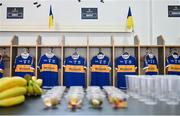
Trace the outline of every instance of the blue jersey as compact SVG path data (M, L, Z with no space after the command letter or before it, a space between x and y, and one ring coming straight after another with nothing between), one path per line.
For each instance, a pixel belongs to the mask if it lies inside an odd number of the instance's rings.
M0 62L0 78L2 78L3 77L4 65L3 59L1 55Z
M147 56L146 54L144 62L143 70L145 70L145 74L148 75L157 75L158 73L158 64L157 60L155 56L152 57L154 58L150 58L148 54Z
M64 67L64 85L68 87L73 86L81 86L85 87L85 69L86 63L85 65L85 60L84 58L80 56L76 59L72 58L72 56L68 56L70 57L65 58Z
M60 59L56 56L54 54L54 56L50 58L45 55L41 56L41 57L39 61L38 67L40 70L40 77L43 81L43 83L42 87L45 88L50 88L54 86L58 86L59 85L58 78L58 72L60 68Z
M91 85L94 86L98 86L102 87L103 86L107 86L111 85L110 82L111 82L110 79L110 74L111 70L110 61L108 57L106 56L105 56L101 59L98 58L98 56L94 56L91 60Z
M119 56L116 60L115 65L117 72L117 87L121 89L126 89L126 80L125 75L136 75L136 69L137 67L136 58L132 56L130 56L126 59L122 57L124 56Z
M34 65L33 58L30 56L26 57L28 58L23 58L21 55L16 57L14 66L15 70L14 76L18 76L23 77L27 74L29 74L31 76L35 75L34 74Z
M176 58L173 57L173 55L171 55L167 58L166 65L167 69L167 73L171 75L180 75L180 56L179 56Z

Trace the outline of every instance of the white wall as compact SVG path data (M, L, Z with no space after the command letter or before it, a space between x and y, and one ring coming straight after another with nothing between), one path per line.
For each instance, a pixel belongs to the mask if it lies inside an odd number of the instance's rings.
M180 45L180 18L168 18L168 5L180 5L180 0L154 0L152 9L153 15L152 20L153 18L153 38L157 37L158 35L162 34L164 36L166 43L166 44L175 45L173 44ZM156 40L154 38L153 41L155 44Z
M80 3L77 2L77 0L39 0L39 1L42 5L41 7L37 9L36 7L32 5L32 4L34 0L10 0L4 4L3 7L3 19L2 17L3 26L17 25L20 27L27 27L35 29L48 29L48 20L50 3L52 6L52 8L54 16L55 25L55 29L60 29L66 27L71 27L71 28L76 26L76 28L83 27L95 27L97 28L102 27L104 28L111 27L119 29L124 29L125 27L128 8L128 7L130 3L128 0L122 0L120 3L119 0L107 0L105 5L96 0L85 0ZM6 17L6 6L24 6L24 19L22 20L7 20ZM81 20L81 8L83 7L98 7L98 11L99 15L98 16L98 20Z
M115 33L115 44L133 44L133 35L138 34L140 38L141 44L156 44L156 37L161 34L166 38L166 44L180 44L180 18L168 18L168 10L167 8L168 4L180 4L180 0L103 0L106 2L103 4L98 1L100 0L82 0L83 2L79 3L75 0L36 0L43 5L37 9L33 4L33 0L7 0L3 2L3 6L0 7L0 29L11 29L19 27L19 28L34 29L48 29L48 23L49 5L52 4L53 8L54 16L56 24L56 29L73 26L78 28L79 27L88 27L93 26L97 28L109 29L110 31L113 27L116 31L118 30L122 31L125 30L128 7L130 4L133 15L135 24L134 33ZM51 44L49 45L60 43L61 37L61 33L31 33L9 32L0 32L0 44L9 44L10 40L13 35L18 35L20 39L20 44L35 44L35 40L38 34L42 35L43 39L43 44ZM76 33L70 34L66 34L66 44L84 44L87 35L89 35L91 44L110 44L110 37L111 33ZM25 11L25 15L23 20L6 20L6 6L23 6ZM99 19L96 21L91 20L89 21L82 21L80 15L80 7L98 7L99 11ZM152 3L152 9L151 6L151 1Z

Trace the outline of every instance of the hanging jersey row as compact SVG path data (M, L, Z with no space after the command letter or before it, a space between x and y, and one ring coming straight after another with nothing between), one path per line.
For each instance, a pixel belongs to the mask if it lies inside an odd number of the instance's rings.
M50 51L41 56L38 63L38 78L44 79L43 80L43 88L51 88L51 87L60 85L60 79L63 78L63 85L68 86L66 87L75 86L81 86L85 87L87 82L86 72L86 61L84 57L80 56L77 52L78 51L75 52L71 55L65 58L63 67L63 77L60 77L60 65L61 61L59 57L55 55L52 51ZM112 85L112 72L112 68L110 58L100 51L97 55L93 56L90 63L90 77L87 77L91 80L89 84L92 86L101 86L99 87ZM137 61L135 57L130 55L130 54L125 52L125 53L116 58L115 63L116 74L115 77L115 85L120 88L122 89L126 89L126 80L125 76L128 75L136 75L137 73ZM15 60L14 67L14 71L13 76L18 76L23 77L26 75L34 76L35 68L34 58L27 52L24 52L17 56ZM159 71L158 61L157 60L156 56L151 53L148 53L144 58L144 63L143 68L146 75L157 75ZM177 54L172 54L168 56L166 63L167 74L180 75L180 56ZM3 77L4 67L4 63L2 55L0 55L0 78Z

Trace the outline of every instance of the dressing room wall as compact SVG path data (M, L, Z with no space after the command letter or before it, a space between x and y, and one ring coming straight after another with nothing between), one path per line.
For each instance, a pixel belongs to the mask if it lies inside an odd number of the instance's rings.
M17 30L47 30L48 26L49 6L52 5L53 9L55 28L56 30L67 29L71 30L89 28L95 28L96 30L109 31L113 30L115 32L119 31L123 33L114 33L115 37L115 44L126 45L134 43L133 39L134 35L139 35L140 41L142 45L147 45L156 44L156 37L161 34L165 37L166 44L174 45L180 44L180 22L179 18L168 18L168 5L176 5L180 4L180 0L104 0L106 3L100 3L99 0L83 0L80 3L76 0L35 0L41 3L41 7L37 8L33 5L34 0L8 0L3 2L3 4L0 8L0 40L1 38L0 44L9 44L11 39L13 35L19 35L19 43L24 45L35 44L36 39L38 35L41 35L43 39L42 43L47 45L60 44L61 40L61 33L55 32L11 32ZM64 33L66 38L66 45L82 45L86 43L86 38L88 34L90 39L90 44L104 45L108 45L111 43L110 39L111 33ZM81 7L98 7L98 20L81 20ZM6 11L7 7L19 7L24 7L24 19L15 20L13 19L6 19ZM126 33L126 23L128 8L130 5L133 16L135 25L134 32L130 33Z

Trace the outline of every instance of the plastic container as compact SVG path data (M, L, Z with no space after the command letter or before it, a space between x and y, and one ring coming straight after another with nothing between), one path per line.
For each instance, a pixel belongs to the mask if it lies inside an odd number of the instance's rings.
M111 93L113 94L109 95L110 99L109 98L111 105L112 103L112 107L116 109L119 108L127 108L128 106L127 96L126 96L123 94L115 93Z
M179 80L177 76L173 76L169 75L167 76L168 78L167 82L168 80L168 87L167 85L168 89L168 94L167 98L168 98L166 102L168 105L178 105L179 103L178 98L179 90L178 85L179 87L178 83L179 85Z
M53 95L49 94L45 94L47 95L42 95L43 102L46 107L53 107L59 104L60 102L59 98L55 95L51 94Z
M145 104L150 105L156 105L157 103L157 99L155 95L156 95L156 91L155 84L156 79L151 77L152 76L147 76L149 77L145 78L147 82L147 89L146 87L147 91L147 97L146 95L147 99L145 102L144 100Z
M46 107L53 107L59 104L60 104L62 98L65 90L66 88L67 87L59 86L55 86L57 87L53 87L51 90L45 91L47 92L43 95L42 96L43 102Z
M78 109L82 107L83 100L84 96L84 89L82 87L78 86L73 86L72 88L71 86L66 96L65 97L68 103L68 108L74 110L74 109Z
M109 87L105 86L104 88L103 86L104 91L106 92L108 97L107 97L110 104L112 104L113 108L117 109L118 108L127 108L128 107L128 103L127 99L129 98L129 95L125 94L124 92L117 88L113 87Z
M66 97L66 99L68 103L68 108L71 109L77 109L78 107L78 109L82 107L83 100L84 96L84 94L73 93L69 93Z
M100 94L87 94L87 98L89 102L89 104L90 104L92 108L96 108L97 109L102 108L103 103L105 96L106 95Z
M104 92L101 92L103 91L99 88L101 87L93 86L92 87L88 87L86 90L87 94L86 96L88 100L90 105L92 106L90 107L97 109L102 108L102 105L105 97Z

